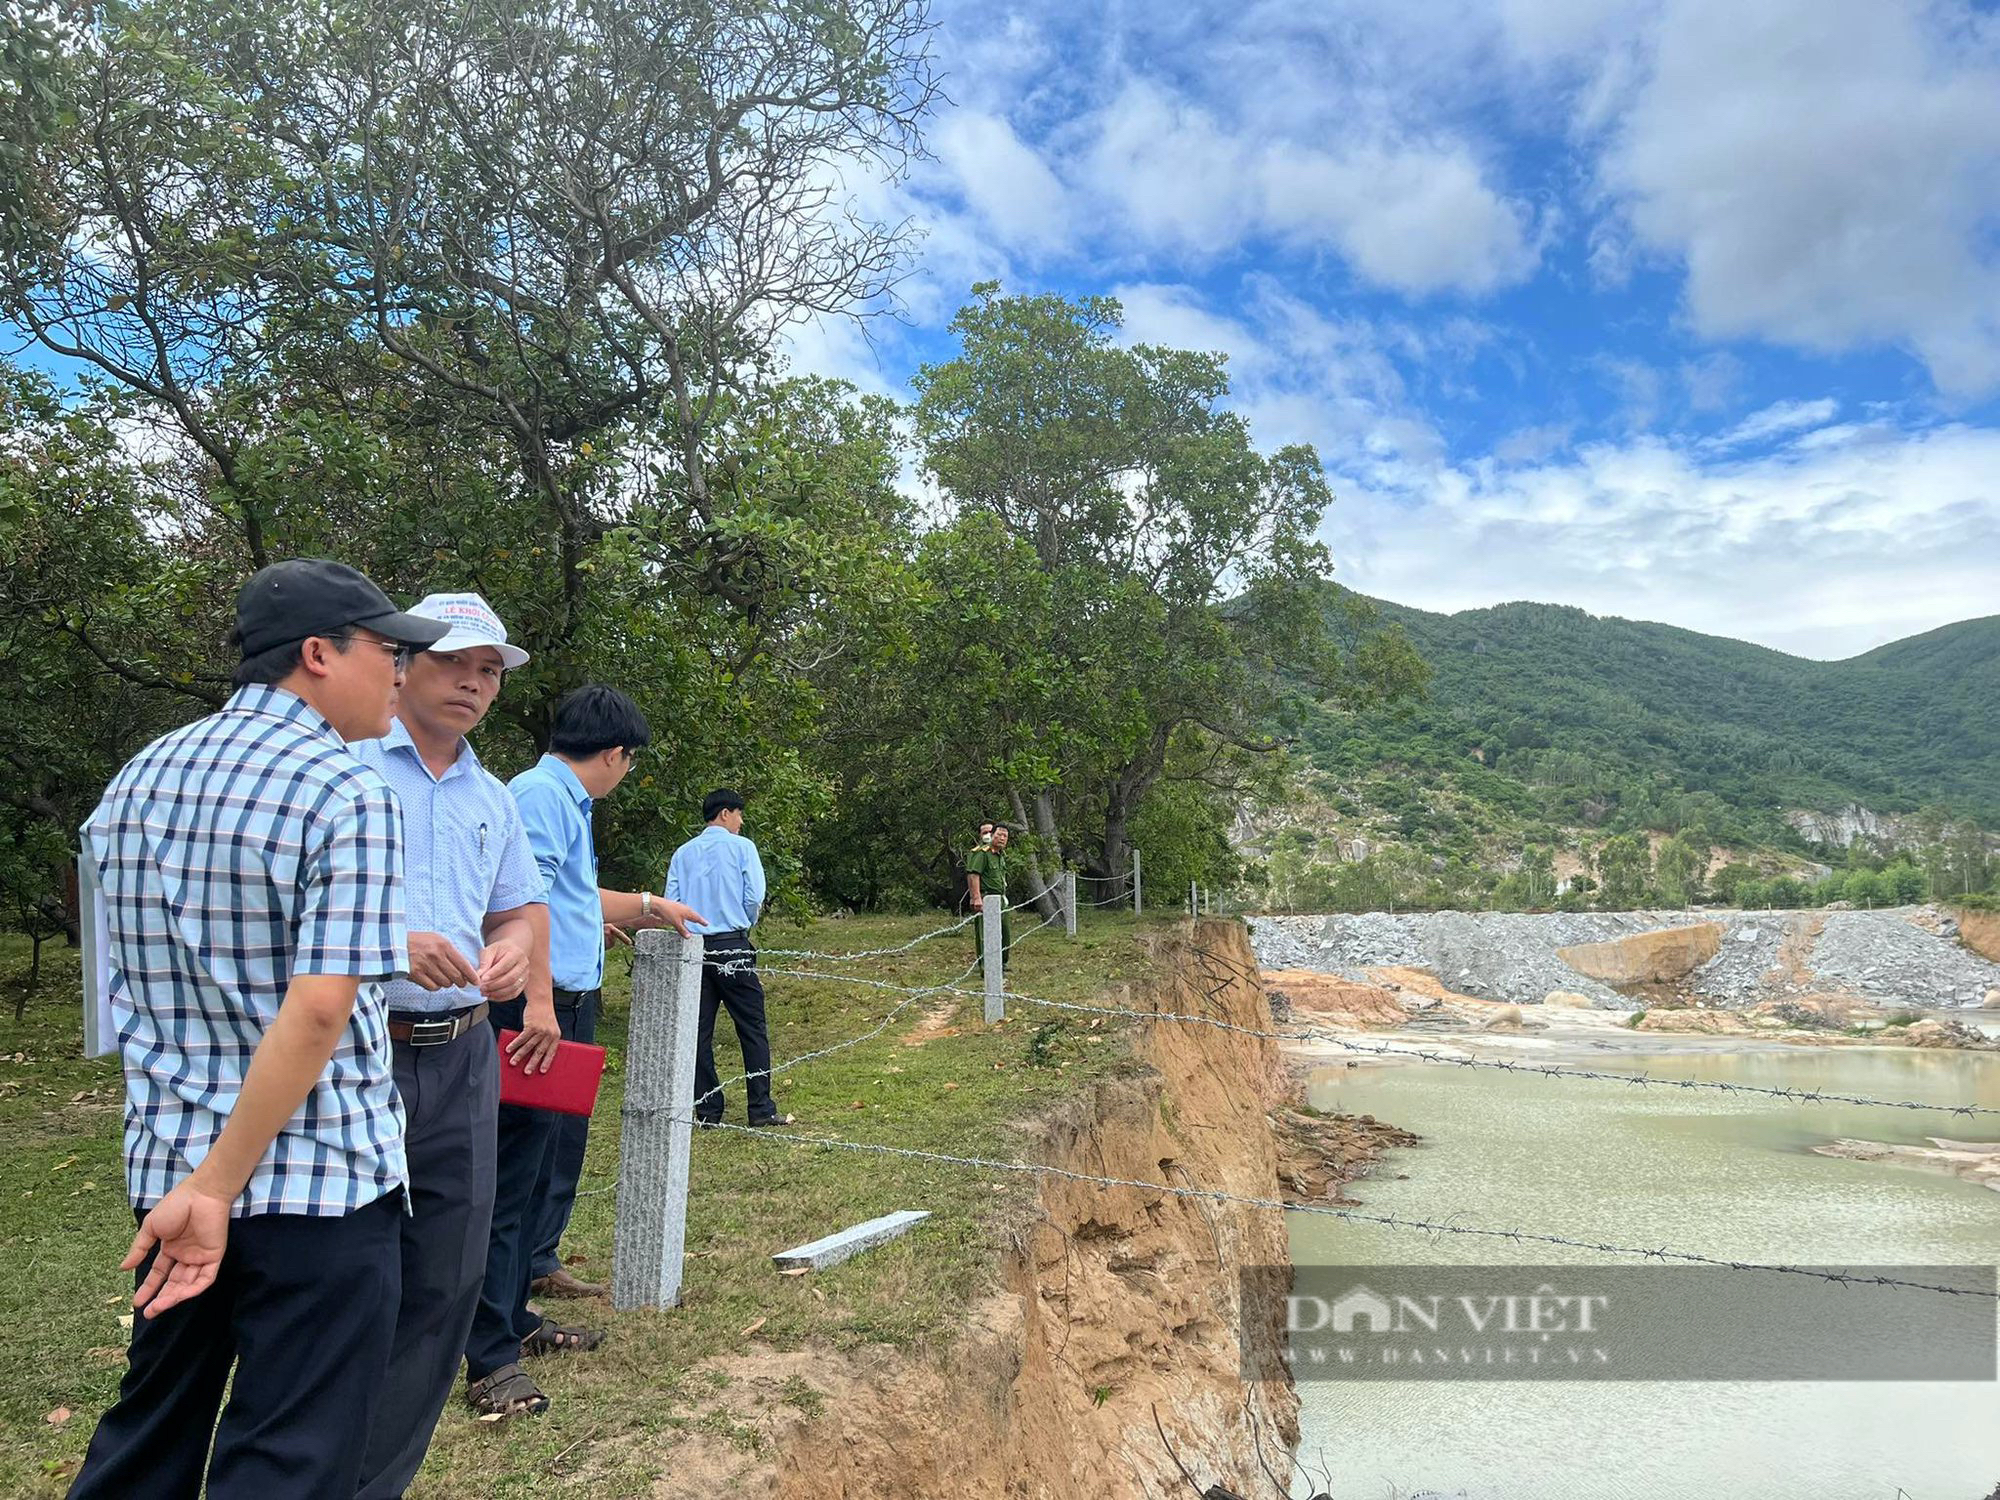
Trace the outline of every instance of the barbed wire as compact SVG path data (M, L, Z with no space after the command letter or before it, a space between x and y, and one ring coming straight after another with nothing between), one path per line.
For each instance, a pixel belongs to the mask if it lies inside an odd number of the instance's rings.
M941 993L964 994L954 986L983 965L983 953L949 979L930 985L911 987L844 974L785 967L767 967L755 964L751 958L741 958L714 965L719 972L735 973L752 967L761 974L828 980L891 989L904 993L907 997L890 1010L871 1030L763 1070L752 1070L723 1081L694 1100L696 1106L754 1077L770 1077L872 1040L894 1023L895 1017L922 999ZM1058 920L1052 916L1017 936L1011 946L1017 947L1022 940Z
M1134 1189L1173 1197L1321 1217L1440 1235L1453 1234L1525 1244L1547 1244L1633 1258L1707 1266L1738 1271L1798 1275L1838 1284L1894 1287L2000 1301L2000 1291L1922 1282L1879 1275L1863 1275L1781 1263L1745 1261L1659 1247L1629 1246L1568 1236L1377 1213L1330 1205L1297 1203L1197 1186L1184 1186L1082 1172L1046 1164L966 1155L723 1123L713 1126L767 1141L786 1141L810 1147L868 1153L965 1168L1054 1178L1102 1187ZM666 1112L654 1108L627 1113L657 1114Z
M961 930L979 920L982 914L975 912L949 924L924 933L902 944L882 948L839 953L777 947L722 949L704 951L704 962L717 958L734 958L755 957L758 953L838 962L892 956L907 952L928 941Z
M924 998L941 993L960 994L953 987L980 966L983 960L976 957L964 970L937 985L908 989L905 998L896 1005L870 1030L763 1070L752 1070L722 1081L694 1101L695 1106L755 1077L770 1077L859 1045L880 1035L892 1024L897 1016ZM856 981L856 976L818 973L812 970L771 969L762 972L789 976ZM884 982L866 981L872 985Z
M1214 1017L1162 1011L1099 1006L1036 997L1003 989L1000 996L1007 1001L1047 1008L1132 1019L1169 1020L1200 1024L1261 1039L1323 1041L1342 1050L1522 1074L1616 1082L1632 1086L1705 1090L1776 1098L1795 1103L1841 1103L1861 1106L1944 1112L1957 1116L2000 1115L2000 1107L1971 1104L1955 1105L1909 1100L1889 1100L1825 1090L1763 1086L1716 1080L1657 1078L1647 1074L1585 1069L1556 1064L1532 1064L1506 1059L1484 1059L1402 1044L1366 1044L1318 1027L1284 1031L1248 1027ZM961 996L978 992L959 990Z
M1579 1068L1560 1064L1542 1064L1448 1053L1407 1044L1359 1042L1321 1027L1281 1030L1251 1027L1210 1016L1054 1000L1002 988L1001 999L1045 1008L1127 1020L1173 1021L1204 1025L1254 1038L1278 1041L1319 1041L1345 1051L1525 1075L1617 1083L1629 1086L1718 1092L1810 1104L1826 1103L1944 1113L1963 1118L2000 1114L2000 1107L1885 1099L1830 1090L1779 1087L1714 1080L1662 1078L1647 1074ZM908 986L837 973L806 970L768 969L763 971L907 992ZM962 998L983 998L984 991L952 987L951 992Z

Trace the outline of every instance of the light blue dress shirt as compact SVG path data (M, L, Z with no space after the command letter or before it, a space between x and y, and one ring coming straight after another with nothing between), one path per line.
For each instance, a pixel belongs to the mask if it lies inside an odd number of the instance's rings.
M766 878L754 841L712 823L693 839L680 846L672 857L665 892L669 899L686 903L707 920L704 935L747 930L755 923L766 896Z
M592 800L571 768L556 755L544 755L536 765L517 775L508 785L518 805L550 909L552 980L557 987L574 991L592 990L601 986L604 966L603 919L591 822Z
M475 969L485 945L483 925L489 914L541 902L545 897L517 804L504 785L481 765L469 742L462 740L458 757L441 778L433 776L400 719L394 719L386 736L352 745L356 757L379 772L395 794L401 813L405 867L405 905L409 930L443 935ZM398 1012L441 1014L475 1007L482 998L475 985L428 991L403 977L385 986L389 1008Z

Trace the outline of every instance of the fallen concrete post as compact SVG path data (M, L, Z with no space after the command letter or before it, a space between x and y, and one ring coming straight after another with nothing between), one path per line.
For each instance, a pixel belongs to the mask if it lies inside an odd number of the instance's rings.
M899 1237L920 1222L931 1216L929 1211L904 1210L876 1218L773 1256L779 1270L809 1269L822 1270L841 1263L859 1253Z

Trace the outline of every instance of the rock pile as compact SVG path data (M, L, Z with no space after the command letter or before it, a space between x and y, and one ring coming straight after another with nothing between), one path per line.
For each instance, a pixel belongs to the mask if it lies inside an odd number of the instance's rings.
M1839 993L1886 1006L1978 1008L2000 984L2000 965L1960 945L1955 922L1934 907L1809 912L1435 913L1251 918L1253 945L1266 969L1310 970L1368 982L1371 971L1396 965L1427 970L1452 989L1488 1000L1539 1005L1554 991L1581 998L1596 1007L1630 1009L1648 1002L1573 968L1558 950L1580 948L1579 962L1596 974L1618 975L1617 951L1595 947L1662 930L1711 925L1716 930L1642 944L1628 944L1636 974L1653 951L1700 955L1712 941L1715 954L1673 984L1692 1003L1738 1007L1819 992Z

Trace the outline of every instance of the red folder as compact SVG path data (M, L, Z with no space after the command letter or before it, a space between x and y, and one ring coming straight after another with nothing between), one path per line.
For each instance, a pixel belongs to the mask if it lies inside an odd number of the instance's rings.
M508 1048L521 1033L516 1030L502 1030L498 1033L501 1067L500 1103L588 1117L593 1111L605 1063L605 1048L566 1040L560 1042L554 1059L547 1072L532 1072L508 1059Z

